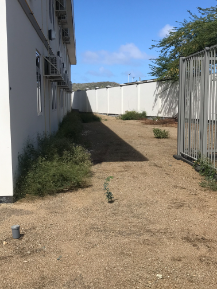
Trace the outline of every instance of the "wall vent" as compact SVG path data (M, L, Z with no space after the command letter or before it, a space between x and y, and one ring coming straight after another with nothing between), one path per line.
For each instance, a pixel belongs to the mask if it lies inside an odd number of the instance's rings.
M62 52L61 51L57 51L57 57L58 55L61 59L62 57Z
M48 30L49 41L50 39L51 41L55 39L56 39L56 32L52 29Z

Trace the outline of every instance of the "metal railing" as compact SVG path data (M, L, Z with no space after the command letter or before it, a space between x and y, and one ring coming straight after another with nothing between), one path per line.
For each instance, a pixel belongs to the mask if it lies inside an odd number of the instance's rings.
M210 159L214 168L216 168L217 152L217 132L216 134L217 105L217 45L209 48L205 48L204 50L189 56L180 58L179 101L178 130L178 154L192 161L196 160L201 155Z

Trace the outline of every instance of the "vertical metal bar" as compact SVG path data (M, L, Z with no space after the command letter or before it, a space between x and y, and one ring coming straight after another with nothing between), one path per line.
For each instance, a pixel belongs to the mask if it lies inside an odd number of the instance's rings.
M211 91L210 98L212 100L211 109L211 122L212 120L211 127L211 161L213 164L213 156L214 158L213 153L213 124L214 118L213 120L214 112L214 54L213 56L214 51L212 48L211 53L211 69L210 82L211 80L210 85L211 83L210 87Z
M192 103L192 89L191 91L192 83L192 58L190 59L189 68L189 87L188 94L189 104L188 121L188 155L191 156L191 119L192 115L191 117Z
M195 157L197 160L198 150L198 109L199 105L198 96L198 58L196 55L195 62Z
M178 120L178 139L177 137L178 143L178 150L177 154L179 155L184 152L184 142L185 122L185 108L184 104L185 98L185 85L186 87L185 78L185 70L186 62L184 57L180 57L179 64L179 77L180 75L179 84L179 93Z
M183 150L184 148L183 152L186 153L186 135L187 131L186 120L186 106L187 90L188 81L187 74L188 60L185 60L184 73L185 81L183 97L183 113L184 119L183 117L184 123L184 135L183 139L184 145Z
M185 71L185 84L184 101L184 115L185 125L185 129L184 134L185 132L184 141L184 152L187 153L186 149L187 143L187 132L188 134L187 126L186 109L186 107L188 107L186 104L186 103L188 96L187 91L188 93L188 73L187 75L188 67L188 60L186 60Z
M195 145L194 152L194 158L197 159L197 114L198 108L197 110L198 106L197 93L197 55L195 58L194 75L194 93L195 105L194 122L194 147Z
M215 116L215 129L214 144L214 167L216 167L215 163L216 147L216 129L217 129L216 125L217 109L217 102L216 98L217 94L217 88L215 76L217 72L216 65L216 49L214 52L214 89L215 87L214 92L215 96L214 94L215 110L214 114Z
M205 67L204 65L205 59L205 55L201 54L200 65L200 108L199 125L199 142L200 152L202 156L203 154L203 122L204 104L204 71Z
M203 113L203 151L202 149L203 155L207 157L207 133L208 115L208 105L209 87L209 48L206 47L205 49L204 66L204 89L203 96L204 100Z
M198 158L200 150L200 145L199 130L199 126L200 112L200 108L201 104L200 95L201 84L200 79L201 79L200 70L200 54L198 58L197 56L197 158Z
M192 157L195 158L195 131L196 133L195 126L195 86L196 88L195 83L195 70L196 60L194 59L196 59L194 56L193 61L193 71L192 88L192 151L193 149L192 153Z
M181 117L181 107L182 91L182 77L183 63L183 59L181 56L179 59L179 90L178 107L178 121L177 138L177 155L180 155L181 149Z
M210 55L211 51L209 51L208 54L208 64L209 68L208 81L208 96L207 94L208 100L208 125L209 123L208 130L208 157L210 157L211 152L210 148L211 150L211 140L210 142L211 138L211 85L210 80L211 82L210 66L210 59L211 59Z

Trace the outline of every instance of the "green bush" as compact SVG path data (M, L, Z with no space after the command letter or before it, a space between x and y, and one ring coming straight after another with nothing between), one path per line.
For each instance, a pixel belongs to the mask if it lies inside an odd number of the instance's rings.
M154 128L153 131L155 138L168 138L169 136L169 131L163 130L156 128Z
M74 143L74 140L78 141L81 119L73 114L75 113L69 113L63 120L57 133L49 136L43 135L38 135L37 140L37 146L33 145L32 141L28 140L22 152L18 157L19 165L19 176L18 176L15 188L15 200L24 197L28 194L43 196L47 194L52 194L60 192L65 189L73 189L77 187L82 187L87 185L87 179L90 175L90 166L91 168L90 154L80 145ZM72 127L76 126L76 123L79 128L76 132L72 132ZM75 123L70 122L74 119Z
M80 116L83 123L95 122L98 121L98 122L101 121L101 118L97 116L92 113L80 113Z
M135 111L126 111L125 114L121 115L120 118L120 119L125 120L138 120L146 118L147 116L146 112L144 111L141 113L139 113Z

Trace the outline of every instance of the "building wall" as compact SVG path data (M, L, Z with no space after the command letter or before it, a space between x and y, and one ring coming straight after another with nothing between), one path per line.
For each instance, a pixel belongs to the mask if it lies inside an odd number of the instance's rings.
M5 80L5 96L4 103L1 98L1 107L4 107L7 120L7 134L11 133L11 151L13 179L15 182L18 165L18 153L21 153L27 139L35 139L38 133L43 134L45 131L49 133L55 132L58 128L58 125L71 106L69 93L64 92L64 97L63 106L61 109L60 96L60 88L57 87L57 94L56 98L57 104L55 109L52 109L52 104L51 81L43 76L44 72L44 57L48 56L48 52L42 42L23 10L18 1L6 1L6 11L1 10L2 17L1 18L2 23L1 28L6 40L2 43L8 43L8 47L0 45L2 54L5 55L8 51L8 60L9 82ZM30 1L34 9L34 15L42 22L43 18L43 26L46 31L49 26L49 18L45 16L47 0L41 1ZM38 113L37 108L37 92L36 69L36 51L40 54L41 68L41 73L42 77L41 82L42 108L42 113ZM4 196L13 195L13 188L7 184L7 190L1 190L0 194L3 194ZM56 52L60 49L58 36L57 39L53 41L52 45ZM7 72L7 58L4 57L5 66L4 71L4 78L6 78ZM0 130L6 130L5 125L5 121L1 122ZM10 105L8 96L9 92L7 87L11 87L10 94ZM61 42L62 48L66 53L65 45ZM7 17L7 28L5 19L5 14ZM44 13L39 14L43 9ZM7 147L10 151L8 143Z
M178 83L173 83L169 81L163 82L150 82L131 85L124 85L124 86L82 91L77 91L72 93L72 109L78 109L82 112L93 112L113 114L122 114L126 111L130 111L134 110L139 112L146 111L147 116L152 116L171 117L178 112L178 103L179 87Z
M0 48L0 55L2 56L1 63L0 75L1 83L0 111L0 161L1 165L0 166L0 196L12 196L13 194L12 164L11 151L11 141L10 118L9 91L8 66L8 51L7 36L6 13L6 0L1 1L0 18L0 33L1 37Z

